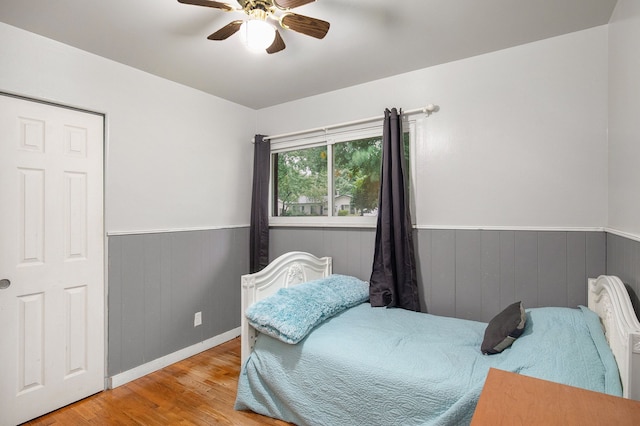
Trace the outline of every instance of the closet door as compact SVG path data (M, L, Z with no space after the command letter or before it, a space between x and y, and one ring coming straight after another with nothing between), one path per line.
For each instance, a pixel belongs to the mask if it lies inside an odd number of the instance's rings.
M103 116L0 95L0 424L16 424L41 415L104 389L104 242L103 219Z

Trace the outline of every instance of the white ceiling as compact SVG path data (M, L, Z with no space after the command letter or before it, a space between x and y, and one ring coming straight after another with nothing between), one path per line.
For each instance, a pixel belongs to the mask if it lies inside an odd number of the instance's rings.
M281 30L287 48L273 55L251 53L243 47L237 33L224 41L208 41L206 37L231 21L246 16L240 12L225 12L212 8L181 4L176 0L0 0L0 21L209 93L252 108L257 109L402 73L584 29L608 23L617 0L323 0L294 9L296 13L329 21L332 26L323 41L290 31ZM236 6L235 0L227 0L229 4Z

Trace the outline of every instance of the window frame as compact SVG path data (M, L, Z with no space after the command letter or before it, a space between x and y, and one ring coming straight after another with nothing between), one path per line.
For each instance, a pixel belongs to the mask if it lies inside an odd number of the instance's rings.
M333 145L340 143L367 138L382 136L383 126L379 124L373 125L369 124L311 133L305 136L299 136L271 142L269 184L269 226L274 227L341 227L364 228L375 228L378 216L342 216L334 215L334 168ZM273 216L274 208L275 154L300 149L311 148L325 145L327 149L327 191L327 216ZM412 218L415 218L414 209L415 204L416 184L415 150L416 144L416 121L405 118L403 120L403 133L409 133L409 154L410 206Z

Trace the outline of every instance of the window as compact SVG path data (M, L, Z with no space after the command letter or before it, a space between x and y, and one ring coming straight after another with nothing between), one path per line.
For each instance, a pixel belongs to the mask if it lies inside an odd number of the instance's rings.
M279 224L317 224L330 225L339 223L344 225L365 224L374 224L377 215L380 180L382 141L382 127L338 132L302 140L290 140L282 142L272 143L271 223ZM412 131L404 131L404 146L406 163L410 170L410 144ZM406 177L410 180L411 172Z
M274 194L275 199L273 216L326 216L327 208L327 146L293 150L274 154ZM307 205L310 209L304 209Z

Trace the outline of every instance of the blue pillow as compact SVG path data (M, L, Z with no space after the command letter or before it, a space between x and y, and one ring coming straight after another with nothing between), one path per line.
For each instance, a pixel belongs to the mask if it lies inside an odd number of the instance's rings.
M366 302L369 298L369 284L354 277L335 274L328 277L304 283L291 287L278 290L275 294L253 304L246 310L245 315L250 325L263 333L290 344L295 344L302 340L313 328L329 318L353 306Z

